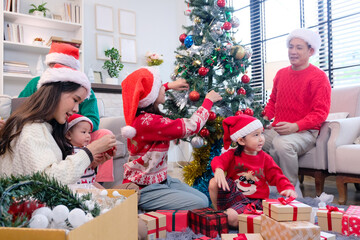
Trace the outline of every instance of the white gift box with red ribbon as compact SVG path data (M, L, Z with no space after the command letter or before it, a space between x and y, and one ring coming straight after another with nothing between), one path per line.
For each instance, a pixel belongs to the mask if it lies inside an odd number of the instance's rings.
M344 213L344 209L343 208L339 208L332 206L328 206L325 208L319 208L317 212L318 221L318 225L319 225L322 231L333 231L341 233L342 231L342 218Z
M329 233L321 231L320 234L320 240L336 240L336 235Z
M246 208L243 213L238 215L239 225L239 233L260 233L261 221L261 214L263 214L263 211L257 210L255 204L248 204Z
M310 206L295 200L292 198L285 199L283 198L279 198L277 199L266 199L262 201L263 207L263 211L265 215L270 217L278 221L310 221L312 209Z

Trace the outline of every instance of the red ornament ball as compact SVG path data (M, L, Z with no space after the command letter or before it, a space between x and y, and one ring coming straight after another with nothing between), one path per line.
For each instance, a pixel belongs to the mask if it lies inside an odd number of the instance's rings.
M211 121L215 120L217 116L215 112L211 111L209 112L209 116L208 120Z
M110 155L111 156L115 155L114 154L115 147L113 147L111 148L104 153L106 153Z
M200 135L205 138L206 136L207 138L210 134L209 130L207 128L204 128L200 131Z
M242 87L237 91L238 95L246 95L246 90Z
M225 7L226 3L226 0L218 0L217 3L217 5L221 8Z
M244 111L244 114L251 116L253 116L254 113L252 109L248 108L247 107Z
M232 26L230 22L225 22L223 25L223 29L228 31L229 30L230 30Z
M249 83L250 81L250 79L248 75L244 75L241 77L241 81L244 83Z
M183 43L184 43L185 39L187 36L185 33L181 34L179 37L179 41Z
M266 115L266 113L265 108L261 113L261 115L262 117Z
M243 114L244 113L240 110L238 110L235 114L235 116L238 116Z
M189 99L194 102L199 100L200 99L200 95L197 91L193 91L189 93Z
M209 69L205 67L200 67L198 71L198 74L201 76L206 76L209 71Z

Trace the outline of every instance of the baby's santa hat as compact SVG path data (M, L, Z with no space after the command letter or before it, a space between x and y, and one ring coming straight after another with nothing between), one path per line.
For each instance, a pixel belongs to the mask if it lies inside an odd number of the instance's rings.
M122 89L123 109L124 113L125 121L127 125L121 129L122 135L126 138L133 138L136 134L136 129L130 126L133 122L138 108L143 108L147 107L155 102L159 95L160 87L161 89L162 84L158 67L144 67L135 71L129 75L123 80L121 85Z
M321 45L321 39L318 33L315 32L311 30L303 28L299 28L301 29L296 29L293 31L288 35L286 43L287 43L287 47L289 47L290 41L294 38L299 38L303 40L309 44L314 50L314 55L317 53Z
M68 125L67 124L67 129L66 131L70 130L73 126L82 121L84 121L88 122L91 126L91 132L93 129L93 124L91 120L85 116L84 116L80 114L72 114L68 119L67 121Z
M79 49L69 44L61 43L57 43L55 42L51 44L51 45L49 53L46 56L45 63L48 65L52 63L58 63L72 68L78 70L80 69L79 53Z
M262 123L257 119L251 116L243 114L243 115L234 116L226 118L223 122L224 138L223 136L224 145L224 149L227 150L230 146L232 141L237 143L237 139L244 137L254 131L258 129L263 127Z
M38 82L37 87L38 90L42 85L53 82L73 82L78 84L84 87L87 91L87 97L88 99L91 93L91 86L90 82L87 77L84 73L61 64L56 64L51 68L47 68L43 74Z

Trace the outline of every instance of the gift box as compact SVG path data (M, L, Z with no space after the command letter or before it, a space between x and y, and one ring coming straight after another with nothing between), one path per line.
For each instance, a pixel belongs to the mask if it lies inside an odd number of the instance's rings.
M278 221L310 221L312 209L311 207L305 204L295 200L292 198L287 199L279 198L277 199L266 199L262 201L263 207L263 211L265 215L270 217Z
M356 236L360 236L360 206L358 206L350 205L349 207L344 214L342 220L342 234L349 236L352 235Z
M166 216L166 229L168 232L177 231L181 231L185 230L188 226L188 215L189 211L187 210L157 210L156 212L160 213Z
M254 234L248 234L240 233L238 234L222 234L221 237L222 240L263 240L262 235L258 233Z
M147 239L150 240L160 238L166 238L166 216L160 213L154 212L147 212L149 213L140 214L139 217L143 220L144 220L147 226L148 230L148 235Z
M228 233L228 222L227 215L221 211L216 211L211 208L203 208L201 209L197 209L189 211L189 226L195 234L201 233L209 237L215 238L217 235L221 236L221 233Z
M329 233L321 231L320 236L320 240L334 240L336 239L336 235Z
M331 206L327 206L327 208L322 208L318 209L317 214L318 220L318 224L320 227L322 231L333 231L341 233L342 231L342 227L341 223L344 212L344 209L339 209L336 207Z
M260 233L261 223L261 215L247 214L239 214L238 218L239 220L239 233ZM258 211L261 212L262 214L262 211Z
M212 238L205 236L202 237L194 239L195 240L214 240L217 238Z
M279 222L265 215L261 215L262 219L261 220L261 234L264 239L269 240L309 240L320 239L320 227L313 224L307 221L297 221L283 222Z

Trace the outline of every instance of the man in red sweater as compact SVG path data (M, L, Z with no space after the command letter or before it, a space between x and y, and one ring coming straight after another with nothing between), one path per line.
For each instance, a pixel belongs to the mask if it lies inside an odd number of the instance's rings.
M309 63L309 58L317 52L321 43L320 36L316 33L307 29L297 29L290 33L287 39L288 55L291 66L279 70L274 79L274 84L270 98L265 108L264 119L270 120L274 119L273 123L265 132L265 137L266 141L263 149L269 153L280 167L285 175L295 187L298 177L298 157L310 150L314 145L321 125L326 119L329 113L331 97L331 87L327 75L320 69Z

